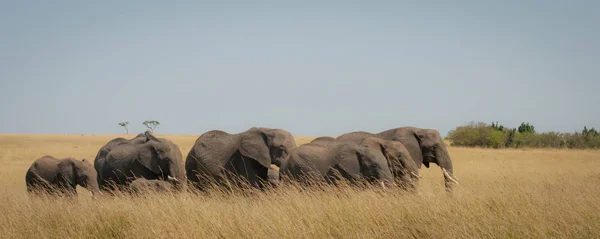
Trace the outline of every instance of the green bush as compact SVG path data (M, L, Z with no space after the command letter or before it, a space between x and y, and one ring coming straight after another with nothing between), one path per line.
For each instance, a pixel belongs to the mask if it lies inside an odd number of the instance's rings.
M490 132L489 135L489 142L488 146L491 147L496 148L500 148L505 146L506 139L506 135L501 131L496 131L498 130Z
M489 125L481 122L477 123L472 122L467 125L458 127L454 130L450 131L447 138L451 141L453 146L476 147L488 147L492 148L513 147L518 148L522 147L537 148L600 148L600 133L593 128L590 129L584 128L581 133L562 133L554 132L536 133L534 126L528 123L523 123L517 128L509 129L497 123L493 123Z
M494 127L489 126L484 123L473 123L473 122L468 125L458 127L449 133L448 139L452 141L452 145L458 146L477 147L492 147L496 148L503 147L505 140L505 136L503 132L499 131Z

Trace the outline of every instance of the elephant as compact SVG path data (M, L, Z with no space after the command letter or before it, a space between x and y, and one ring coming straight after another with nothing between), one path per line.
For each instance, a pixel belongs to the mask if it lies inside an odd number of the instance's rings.
M353 184L364 179L371 183L376 182L380 184L384 189L387 185L394 184L393 176L389 167L387 160L381 152L377 149L351 142L342 142L329 137L322 137L314 140L310 143L299 146L291 152L288 158L282 162L280 170L280 176L289 180L299 181L305 185L314 182L325 182L331 184L336 183L344 179Z
M418 169L406 147L401 143L396 141L386 140L374 137L367 137L360 141L359 144L364 146L373 148L379 151L386 159L393 176L404 188L414 188L414 182L420 178L418 171ZM315 144L325 145L338 142L341 142L335 138L327 136L324 136L313 139L310 143Z
M382 139L401 142L407 149L419 169L423 165L429 169L430 163L434 163L441 167L444 177L446 191L452 191L453 186L459 184L458 180L455 178L451 159L445 144L438 131L434 129L429 129L413 127L400 127L380 132L376 134L362 131L353 132L340 135L336 139L351 142L360 142L365 138L370 137L374 137Z
M418 168L408 150L402 143L396 141L386 140L374 137L368 137L361 140L360 145L372 148L378 151L386 158L388 165L395 180L401 187L408 189L415 189L415 183L421 178L419 175Z
M156 179L165 180L173 183L177 189L181 189L185 188L186 182L186 177L181 152L178 146L168 139L161 138L157 138L147 131L144 134L147 141L143 143L126 142L122 142L114 147L106 156L105 160L100 165L100 171L101 177L99 181L101 188L105 189L115 189L128 186L135 178Z
M198 190L206 190L210 185L235 186L241 186L241 184L248 184L254 188L265 188L269 180L269 173L274 176L275 172L269 172L271 165L280 166L282 160L287 157L288 153L296 147L296 142L291 133L283 129L259 127L253 127L245 131L237 134L232 134L219 130L208 131L198 138L186 157L185 166L188 179Z
M173 192L174 188L173 184L167 181L154 179L153 180L149 180L144 178L138 178L130 183L130 191L136 194L140 194L146 191L163 192Z
M46 155L34 161L26 173L26 186L29 193L35 194L45 192L54 195L68 195L72 196L77 195L76 186L79 185L89 190L93 196L100 193L97 181L97 173L92 164L87 159L80 160L70 157L59 159L49 155Z
M97 181L101 183L101 178L103 178L102 174L102 170L100 170L108 154L111 150L117 146L122 143L142 144L148 141L148 139L144 133L141 133L132 139L126 139L121 137L117 138L111 140L102 147L98 152L95 158L94 163L94 167L98 173ZM102 189L102 184L101 187Z

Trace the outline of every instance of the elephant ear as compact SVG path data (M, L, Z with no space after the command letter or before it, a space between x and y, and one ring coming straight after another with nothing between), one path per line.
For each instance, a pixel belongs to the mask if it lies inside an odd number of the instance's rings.
M390 156L389 158L388 149L389 146L387 142L381 139L373 137L370 137L368 138L363 139L363 143L365 143L371 147L372 147L381 152L386 160L389 166L391 167Z
M381 152L388 162L388 165L390 160L390 159L387 148L388 148L388 144L387 146L385 142L382 142L382 140L378 140L377 143L379 147L378 150Z
M262 131L252 131L247 133L246 133L241 137L240 148L240 152L243 156L251 158L255 160L268 169L270 167L271 163L270 153L268 145L268 137L266 133Z
M342 149L342 151L348 151L343 153L338 164L337 169L340 170L341 176L354 180L359 179L361 173L364 168L365 163L364 158L365 160L365 153L366 147L360 146L353 150L349 151ZM359 171L352 170L354 169Z
M395 163L392 162L392 158L390 158L388 150L389 145L386 145L389 143L385 142L380 142L380 149L383 155L386 160L387 166L391 169L393 168Z
M141 147L136 160L142 165L151 171L156 174L160 174L161 172L159 165L160 158L159 157L159 150L157 149L157 145L150 143L146 143L149 145L143 145L146 147Z
M147 140L147 141L151 141L151 140L159 142L161 141L158 139L153 135L152 134L150 131L147 131L143 134L146 136Z
M76 168L73 161L68 159L66 159L59 163L58 166L57 179L59 182L59 184L66 185L64 186L69 185L73 187L75 187L77 183L77 175Z
M423 151L426 147L431 147L430 136L428 135L429 131L422 129L417 129L413 131L413 133L419 144L420 149ZM427 168L431 167L430 166L430 163L425 156L424 158L423 156L423 160L422 164Z

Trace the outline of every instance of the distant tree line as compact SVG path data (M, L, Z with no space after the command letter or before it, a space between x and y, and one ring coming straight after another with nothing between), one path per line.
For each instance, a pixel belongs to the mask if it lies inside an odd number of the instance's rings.
M457 128L449 132L447 139L451 141L451 145L455 146L476 147L501 148L520 148L524 147L533 148L575 148L579 149L592 148L600 148L600 133L594 128L588 129L586 126L581 132L567 133L549 132L541 133L535 132L535 127L531 124L523 122L518 128L507 128L497 122L490 125L482 122L477 123L471 122L471 123Z

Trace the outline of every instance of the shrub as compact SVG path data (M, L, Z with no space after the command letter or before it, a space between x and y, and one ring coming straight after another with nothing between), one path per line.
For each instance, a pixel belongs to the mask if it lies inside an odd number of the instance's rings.
M504 144L504 136L502 132L498 131L493 127L489 126L484 123L475 123L471 122L469 125L457 127L457 128L449 133L448 138L452 141L452 145L456 146L479 147L502 147Z
M523 123L517 128L509 129L497 123L493 123L489 125L480 122L476 123L471 122L467 125L457 127L456 129L449 132L448 138L453 146L480 147L502 148L503 147L513 147L517 148L522 147L545 148L549 147L556 148L600 148L600 133L593 128L589 129L585 126L581 133L575 133L571 134L554 132L536 133L533 125L527 123Z
M573 133L575 134L565 134L564 139L565 137L566 145L569 148L585 148L585 142L584 138L581 134L577 133Z
M500 148L505 146L506 136L502 131L496 131L491 131L489 134L489 141L487 146L489 146L495 148Z

